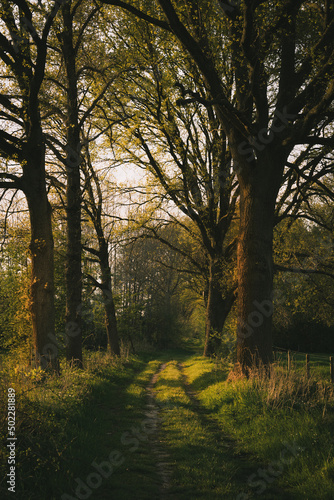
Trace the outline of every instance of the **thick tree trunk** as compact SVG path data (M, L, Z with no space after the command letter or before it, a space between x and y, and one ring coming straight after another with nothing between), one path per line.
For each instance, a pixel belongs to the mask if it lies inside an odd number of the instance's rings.
M28 200L30 214L31 228L31 240L30 247L31 267L32 271L31 278L31 288L30 307L32 319L34 343L34 350L35 364L44 368L58 369L58 348L55 335L54 283L54 248L51 221L51 208L46 198L46 193L42 200L36 196L34 200Z
M41 130L38 130L35 136L31 138L27 146L26 157L29 159L23 168L22 188L26 196L29 210L31 230L31 240L29 248L30 252L31 264L30 310L32 319L34 358L33 362L36 366L40 366L44 369L58 370L58 349L55 332L54 283L54 247L51 217L51 207L48 201L45 181L44 148Z
M221 265L218 263L212 260L210 264L210 271L207 301L206 316L206 330L205 337L204 356L212 356L219 353L219 350L221 346L221 336L225 322L235 300L235 294L234 290L228 292L227 296L223 297L221 286Z
M62 6L64 29L61 37L67 80L67 117L66 124L67 146L66 169L67 178L66 199L67 231L66 278L66 324L67 360L82 368L82 332L81 323L82 289L82 273L81 256L82 252L81 241L81 196L80 173L81 156L80 133L78 110L78 99L76 65L76 51L74 45L71 8L71 1Z
M102 285L101 289L103 294L105 313L105 320L108 343L108 350L111 354L120 355L120 350L118 332L114 301L112 292L111 271L109 261L108 246L106 241L100 242L100 266L102 277Z
M276 170L272 169L270 174L269 165L265 174L263 169L261 174L259 165L257 175L240 176L240 225L238 247L238 315L237 338L237 361L243 372L247 375L251 366L268 365L272 362L272 324L273 302L273 260L272 256L274 209L279 183L279 176L283 170L282 166L276 165Z
M66 212L67 216L67 243L66 266L66 326L67 348L67 360L72 362L78 366L82 367L82 340L81 319L82 289L81 248L81 202L79 165L75 165L74 160L68 159L73 162L73 167L67 168Z

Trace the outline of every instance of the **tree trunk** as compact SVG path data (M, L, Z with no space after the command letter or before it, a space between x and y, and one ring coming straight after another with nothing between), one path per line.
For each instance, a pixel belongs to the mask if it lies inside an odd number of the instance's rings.
M111 354L120 355L120 350L118 332L114 301L112 292L111 271L109 261L108 249L107 242L105 241L100 244L100 265L102 277L102 285L101 289L103 294L105 313L105 320L108 343L108 350Z
M67 230L66 277L66 324L67 360L82 368L82 344L81 311L82 301L81 228L81 196L80 173L81 155L80 132L78 112L78 98L76 64L76 52L74 43L71 8L71 2L66 2L62 8L64 28L61 38L67 81L67 113L66 126L67 144L66 171L67 177L66 200Z
M28 143L26 157L29 159L23 168L22 187L26 196L29 210L31 230L31 240L29 248L30 252L31 264L30 309L31 314L33 331L34 365L47 369L58 370L58 348L55 333L54 283L54 247L51 217L51 207L48 201L45 182L44 149L41 130L34 143L33 137Z
M272 362L272 324L273 302L273 260L272 255L274 211L278 187L275 177L278 176L269 174L260 176L256 175L240 176L240 224L237 259L238 277L238 315L237 338L237 361L243 372L247 375L250 367L262 364L266 366ZM283 172L283 167L278 170Z
M67 243L66 266L66 326L67 348L67 360L72 362L77 366L82 367L82 341L81 318L82 290L81 248L81 206L80 177L79 166L67 169L66 211L67 217Z
M235 300L235 294L234 290L228 292L226 298L223 297L221 283L221 265L213 260L210 262L210 270L207 301L206 316L206 328L204 352L203 356L212 356L219 353L219 350L221 346L221 336L225 322Z

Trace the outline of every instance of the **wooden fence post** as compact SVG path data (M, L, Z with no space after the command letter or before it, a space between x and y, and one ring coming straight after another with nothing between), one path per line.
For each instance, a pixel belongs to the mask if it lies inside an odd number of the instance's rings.
M306 354L306 375L308 379L310 375L309 361L310 357L309 359L309 354Z
M291 368L291 354L289 349L288 351L288 372L290 372Z
M330 356L330 372L331 382L334 383L334 369L333 360L333 356Z

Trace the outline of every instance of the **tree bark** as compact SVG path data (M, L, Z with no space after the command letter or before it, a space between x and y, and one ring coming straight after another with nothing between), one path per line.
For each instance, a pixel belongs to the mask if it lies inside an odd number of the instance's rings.
M78 112L78 98L76 64L76 51L74 45L71 6L71 1L63 5L62 10L64 26L63 32L60 36L65 64L67 83L67 109L66 132L67 143L66 172L67 176L66 197L67 237L66 268L66 321L67 359L79 367L83 367L82 354L82 330L80 313L82 304L82 270L81 255L82 251L81 240L81 196L80 173L81 155L80 130Z
M23 168L22 188L26 196L29 210L31 230L31 241L29 246L31 262L30 308L33 331L34 365L47 369L58 370L58 348L55 333L54 284L54 247L51 217L51 207L48 201L45 180L45 151L41 128L30 135L25 152L27 160Z
M112 290L111 273L108 251L108 246L106 241L100 243L99 259L102 278L102 284L101 288L104 300L106 330L108 343L108 351L113 354L120 356L120 351L119 340L115 308Z
M82 341L81 318L80 314L82 301L82 280L81 257L81 206L80 177L79 166L72 169L68 168L67 173L66 205L67 223L67 242L66 265L66 326L67 348L67 360L72 362L76 365L82 367Z
M221 264L213 259L210 263L210 269L207 300L206 315L206 322L205 343L203 355L210 357L218 354L222 343L221 336L225 322L235 300L235 291L233 290L228 291L226 297L224 297L221 283Z
M237 362L246 376L252 366L269 365L272 360L272 324L273 302L273 259L272 255L273 241L274 214L276 199L282 176L286 158L276 159L283 155L277 152L275 160L275 153L257 161L257 165L245 165L239 173L240 193L240 224L237 257L238 283L238 314L237 337Z

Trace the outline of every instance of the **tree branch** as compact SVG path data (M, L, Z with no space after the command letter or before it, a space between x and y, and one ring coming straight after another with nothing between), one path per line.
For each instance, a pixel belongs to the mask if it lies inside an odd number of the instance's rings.
M288 272L302 274L315 274L324 275L330 277L334 280L334 274L326 271L324 271L317 269L304 269L292 267L288 267L277 264L274 264L274 269L277 271Z
M153 17L147 14L133 6L125 2L118 0L102 0L102 4L112 5L117 7L121 7L122 9L127 11L139 18L148 22L167 31L172 32L172 30L168 23L159 19Z

